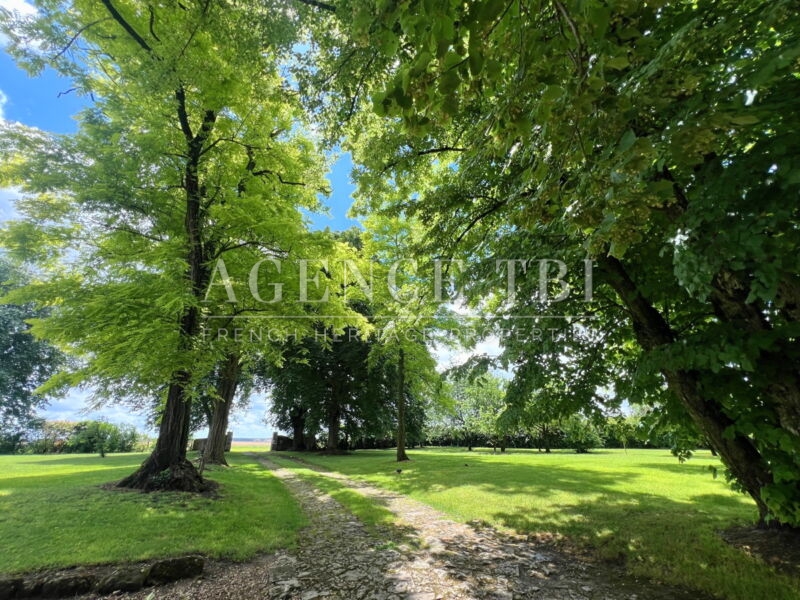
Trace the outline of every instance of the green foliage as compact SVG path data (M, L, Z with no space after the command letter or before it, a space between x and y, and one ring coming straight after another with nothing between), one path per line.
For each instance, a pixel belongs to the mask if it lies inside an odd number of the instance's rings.
M24 438L24 433L35 416L35 411L46 402L46 396L37 393L36 389L54 375L64 363L64 355L53 346L32 336L29 321L46 317L46 312L35 308L32 303L22 304L2 303L0 310L0 451L15 451ZM23 272L16 268L4 257L0 256L0 299L14 289L24 284Z
M83 421L79 422L39 420L31 425L26 434L25 442L16 449L26 453L40 454L57 453L96 453L103 456L107 453L135 452L139 437L134 427L127 425L120 426L103 421Z
M620 402L664 407L676 422L690 420L720 453L734 478L758 502L763 517L795 525L800 498L800 382L797 378L800 289L797 276L800 241L797 204L785 201L800 193L796 167L800 122L792 104L798 93L800 17L790 2L726 1L710 3L474 3L449 4L361 2L339 16L343 34L327 38L328 65L348 51L353 59L335 63L363 86L342 86L350 104L374 113L355 116L352 123L359 195L376 213L417 217L428 229L419 250L440 256L472 256L469 272L458 282L472 308L492 309L498 318L486 332L498 335L505 348L500 364L516 367L510 394L519 411L540 392L564 414L592 413ZM555 257L572 266L564 281L574 291L565 301L553 302L561 282L549 277L542 295L535 260ZM506 295L506 274L495 272L495 259L532 258L518 275L516 297ZM583 279L572 265L596 261L592 301L581 297ZM562 337L553 341L534 334L552 324Z
M718 532L749 523L755 517L753 504L708 475L708 467L721 464L706 452L699 452L691 462L679 465L667 450L601 451L578 455L570 451L548 454L526 451L512 451L505 454L428 449L411 451L412 462L403 468L402 478L395 475L392 451L359 451L347 457L313 456L311 461L361 481L411 496L462 522L480 521L521 534L565 536L567 547L582 546L601 559L621 564L633 576L684 586L700 595L736 600L793 600L800 592L800 579L775 572L773 566L726 543Z
M569 417L562 422L561 427L564 434L566 444L575 449L576 453L586 453L595 448L602 447L603 441L600 430L591 420L581 415L576 414Z
M74 429L72 434L66 443L66 451L80 453L96 452L101 454L117 452L133 452L137 439L135 428L131 426L117 426L113 424L99 421L85 421L77 424Z
M461 445L471 448L480 445L502 445L501 440L507 433L499 420L504 408L505 382L495 375L485 374L475 378L455 377L448 381L443 393L452 399L436 412L436 417L428 426L428 438L440 441L449 438Z

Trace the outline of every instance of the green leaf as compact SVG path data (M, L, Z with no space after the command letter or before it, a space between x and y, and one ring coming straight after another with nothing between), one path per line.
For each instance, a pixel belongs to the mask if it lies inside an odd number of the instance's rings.
M622 136L620 140L617 148L619 152L625 152L632 147L636 140L636 136L632 129L628 129Z
M622 54L605 60L605 66L615 70L621 70L627 68L630 64L627 54Z

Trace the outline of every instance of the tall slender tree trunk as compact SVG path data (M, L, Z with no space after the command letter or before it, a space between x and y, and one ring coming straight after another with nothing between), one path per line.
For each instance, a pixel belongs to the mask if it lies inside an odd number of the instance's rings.
M238 384L241 371L239 352L233 351L228 354L220 371L217 383L217 395L213 401L213 416L210 424L208 437L204 448L203 459L205 464L213 464L228 465L225 456L225 449L230 410L232 406Z
M403 349L400 349L398 362L397 373L398 378L397 385L397 405L398 417L397 440L397 451L396 458L397 462L408 461L409 459L406 453L406 416L405 393L405 355Z
M701 432L705 434L724 463L756 503L762 523L768 514L767 506L761 497L761 489L773 481L768 464L748 437L735 432L734 424L719 404L712 399L704 396L698 372L678 369L663 369L663 374L671 391L677 396ZM674 343L675 335L664 318L645 298L630 277L622 263L614 257L601 257L597 262L610 283L628 309L638 343L647 351Z

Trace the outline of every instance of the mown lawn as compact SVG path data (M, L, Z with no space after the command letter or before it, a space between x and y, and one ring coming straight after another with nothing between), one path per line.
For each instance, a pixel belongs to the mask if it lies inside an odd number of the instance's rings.
M184 493L148 494L100 489L99 485L120 479L134 470L146 458L144 454L109 455L105 458L89 455L0 456L0 573L20 572L44 568L138 560L197 552L210 556L242 560L259 552L295 545L297 530L306 523L299 507L281 483L252 459L233 453L230 459L232 467L206 473L221 484L218 497L214 499Z
M795 600L800 597L800 580L776 573L770 567L723 542L716 532L732 526L752 523L756 517L755 505L745 497L730 490L723 481L713 478L708 466L720 466L717 460L704 452L682 465L665 450L599 451L584 455L561 452L549 454L514 450L506 454L429 449L410 452L412 461L401 465L402 473L397 475L393 451L360 451L348 456L323 456L302 454L302 458L355 478L404 493L436 508L461 521L482 520L496 527L523 533L543 532L563 536L568 542L592 549L603 559L624 561L630 573L685 586L731 600Z

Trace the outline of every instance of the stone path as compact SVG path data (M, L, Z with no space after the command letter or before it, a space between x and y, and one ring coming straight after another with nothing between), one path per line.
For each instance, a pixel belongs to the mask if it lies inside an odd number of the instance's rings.
M440 512L407 497L358 482L306 463L302 464L335 479L386 507L398 517L398 525L368 528L331 497L294 473L262 457L258 461L280 478L302 506L311 523L300 533L297 551L265 556L244 564L211 563L203 578L171 584L166 587L113 597L146 600L179 598L297 600L335 599L348 600L512 600L523 599L554 600L699 600L698 593L631 579L616 566L587 564L546 545L523 537L501 534L492 529L453 522Z

